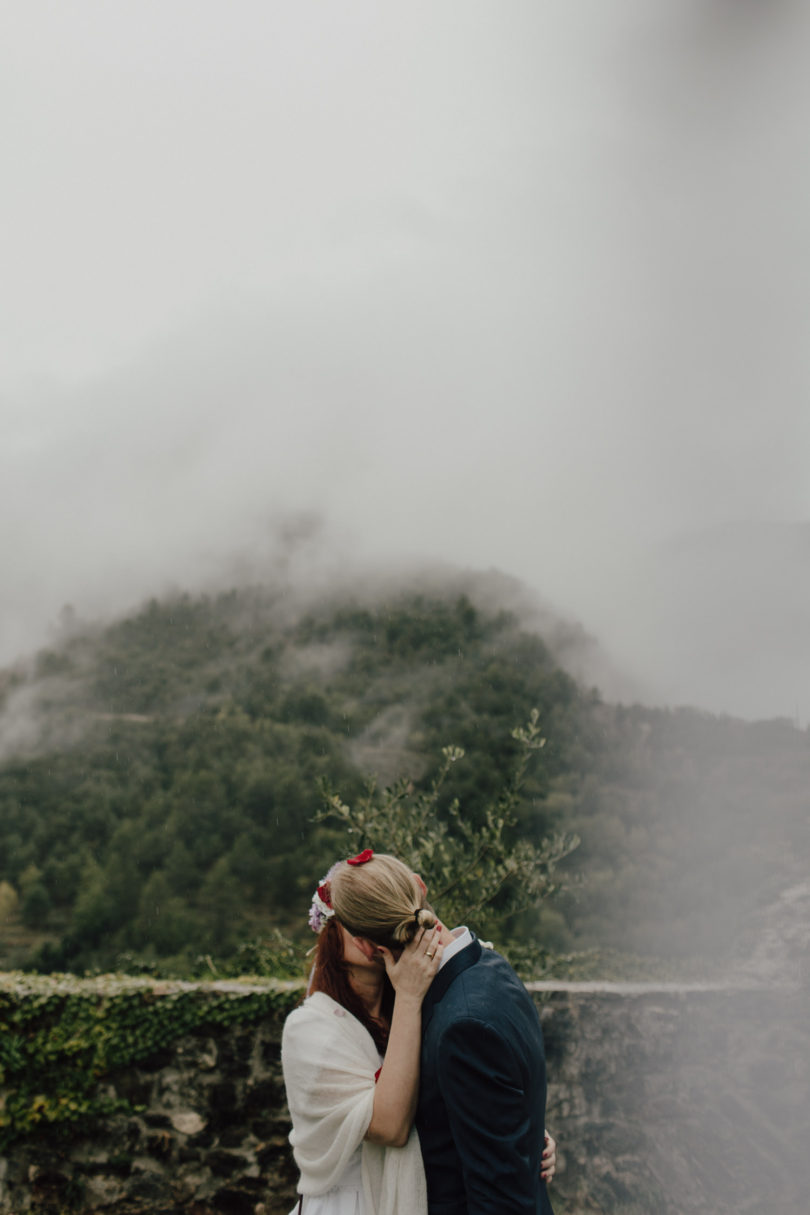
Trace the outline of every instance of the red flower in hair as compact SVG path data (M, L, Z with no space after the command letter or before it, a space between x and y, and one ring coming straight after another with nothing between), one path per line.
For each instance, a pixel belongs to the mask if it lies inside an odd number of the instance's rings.
M317 889L317 895L328 908L332 908L330 882L323 882Z
M373 856L373 849L367 848L356 856L352 858L347 858L347 862L349 865L358 866L367 863Z

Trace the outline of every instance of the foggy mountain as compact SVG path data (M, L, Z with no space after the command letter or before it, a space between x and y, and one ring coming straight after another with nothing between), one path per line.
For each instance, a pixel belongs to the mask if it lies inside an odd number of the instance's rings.
M198 973L255 963L259 935L303 931L313 881L346 843L312 821L322 776L355 798L369 773L428 780L442 745L465 746L452 791L473 821L509 771L510 731L537 705L547 743L519 806L521 840L572 830L582 841L561 867L567 888L508 928L516 959L559 954L565 975L698 975L767 983L766 1018L692 1020L685 1002L676 1016L684 1055L666 1055L658 1110L672 1195L726 1188L740 1210L778 1208L779 1139L806 1160L805 1015L781 1035L778 988L807 981L810 752L810 476L810 157L810 6L806 0L522 0L298 5L284 0L27 3L4 5L0 57L3 178L0 265L0 964ZM632 1023L576 1022L571 1032L603 1034L613 1073L595 1088L593 1133L578 1137L584 1165L607 1154L633 1210L649 1076ZM625 1122L605 1097L618 1073L643 1087ZM725 1057L740 1082L700 1101ZM673 1136L669 1110L680 1086L685 1133ZM745 1159L727 1188L718 1162ZM637 1059L617 1066L619 1039Z
M529 841L557 831L577 834L581 846L562 863L568 889L511 927L518 941L561 951L609 950L721 970L742 965L770 929L767 909L803 880L810 848L807 809L810 757L807 734L785 720L755 723L688 709L671 710L612 703L559 664L592 663L595 646L510 579L437 569L407 587L392 581L314 595L285 580L206 595L174 594L108 624L89 624L66 611L59 638L32 661L6 670L0 683L0 879L27 932L7 946L18 960L37 947L46 969L115 964L117 954L187 970L197 953L230 954L261 925L301 929L315 868L346 847L312 825L322 776L351 800L372 772L385 784L403 775L428 781L444 745L461 745L467 753L448 792L457 795L466 821L474 822L509 770L510 731L537 707L547 744L524 795L518 829Z
M2 355L0 362L0 549L4 555L0 663L38 648L66 603L83 618L108 618L177 587L192 591L243 584L242 569L261 568L278 518L313 513L325 521L324 543L307 571L326 587L344 564L406 570L424 561L505 570L594 636L618 679L596 678L607 693L758 718L802 715L809 647L788 606L806 602L793 545L761 535L808 521L808 312L807 5L798 1L677 0L493 5L416 3L401 11L358 0L311 16L294 5L245 0L237 16L214 0L111 6L76 0L69 6L9 6L0 51L5 88ZM748 558L768 572L756 588L745 573Z

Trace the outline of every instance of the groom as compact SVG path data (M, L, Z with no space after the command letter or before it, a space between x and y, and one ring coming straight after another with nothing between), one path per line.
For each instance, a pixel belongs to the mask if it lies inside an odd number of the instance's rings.
M421 1077L416 1123L426 1170L429 1215L554 1215L541 1177L546 1091L545 1055L539 1017L532 999L510 966L500 955L484 947L467 928L456 929L445 947L441 967L423 1002Z

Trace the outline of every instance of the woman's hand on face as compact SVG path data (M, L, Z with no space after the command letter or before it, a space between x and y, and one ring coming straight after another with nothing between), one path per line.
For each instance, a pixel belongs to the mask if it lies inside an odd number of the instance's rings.
M402 951L398 959L385 947L379 946L385 965L386 971L398 998L412 998L422 1000L438 970L444 948L441 926L437 923L433 928L423 929Z

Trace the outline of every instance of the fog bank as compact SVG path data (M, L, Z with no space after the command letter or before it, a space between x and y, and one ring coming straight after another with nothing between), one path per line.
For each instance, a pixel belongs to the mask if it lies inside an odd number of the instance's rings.
M234 12L208 0L115 6L79 1L11 6L0 51L7 105L1 127L7 170L0 321L7 338L0 375L0 549L5 557L0 663L41 643L65 602L85 614L120 611L162 588L224 582L273 563L283 519L324 518L323 540L298 571L326 582L353 562L395 573L423 562L505 570L596 636L611 662L645 698L747 715L807 718L808 482L808 159L805 123L810 91L803 50L810 32L808 7L788 0L766 6L729 0L511 5L508 12L475 2L390 10L357 0L333 10L247 0Z

